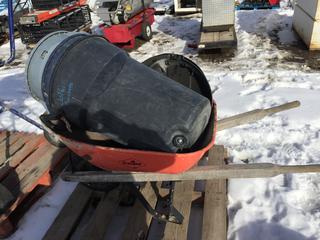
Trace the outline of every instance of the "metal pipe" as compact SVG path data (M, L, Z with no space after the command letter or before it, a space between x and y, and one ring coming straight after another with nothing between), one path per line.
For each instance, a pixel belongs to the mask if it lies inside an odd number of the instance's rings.
M13 0L8 0L8 17L9 31L10 49L10 57L7 59L6 64L8 64L12 62L15 58L15 48L14 31L14 17L13 4Z
M14 31L14 15L13 0L8 0L8 18L9 32L10 50L10 54L9 58L5 61L1 61L0 63L0 67L1 67L6 64L10 64L15 58L15 54L16 48L15 49Z
M0 101L0 105L4 111L8 111L17 116L20 118L24 119L26 121L34 126L35 126L40 129L44 131L47 131L42 125L36 122L30 118L13 108L12 108L6 104L1 100Z

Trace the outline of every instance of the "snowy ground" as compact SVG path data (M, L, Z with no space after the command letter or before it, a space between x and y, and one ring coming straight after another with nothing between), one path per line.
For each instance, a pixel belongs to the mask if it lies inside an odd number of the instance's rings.
M320 99L320 54L307 52L300 41L291 30L292 10L288 9L279 10L238 11L236 21L238 44L237 50L199 57L196 50L187 46L197 41L201 20L196 16L187 18L167 16L158 16L154 25L154 38L130 53L133 58L141 61L158 54L170 52L185 55L198 64L206 74L212 88L214 98L217 102L219 118L258 108L265 108L295 100L301 100L301 108L272 116L256 123L217 133L217 144L224 144L230 151L232 162L237 163L270 162L282 164L305 164L320 163L320 119L318 103ZM289 240L320 239L320 174L298 174L277 177L270 179L246 179L229 181L229 228L228 235L230 240L248 240L253 239L270 240L291 239ZM40 239L58 212L74 185L59 181L55 188L38 202L20 222L20 229L9 239ZM35 120L44 109L29 96L23 75L26 52L22 44L18 44L18 54L21 62L18 66L0 69L0 98L6 100ZM36 131L33 127L7 113L1 113L0 118L0 128L16 129L22 131ZM8 46L2 46L0 50L2 56ZM37 226L36 230L31 226Z

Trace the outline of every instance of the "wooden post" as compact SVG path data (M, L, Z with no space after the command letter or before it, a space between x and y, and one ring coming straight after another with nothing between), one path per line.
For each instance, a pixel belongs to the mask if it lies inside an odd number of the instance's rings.
M227 240L227 179L220 179L218 180L208 180L206 183L205 194L203 219L202 232L202 240ZM224 165L224 146L216 146L209 151L209 156L208 165Z

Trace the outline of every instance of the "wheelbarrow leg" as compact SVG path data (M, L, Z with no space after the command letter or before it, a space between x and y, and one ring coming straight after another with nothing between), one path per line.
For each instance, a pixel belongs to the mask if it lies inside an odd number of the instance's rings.
M172 206L173 188L170 189L170 192L168 196L169 197L170 213L168 214L161 213L154 209L145 198L143 195L136 186L136 185L132 183L128 183L128 186L133 194L135 195L142 205L146 210L146 211L150 213L154 219L161 221L174 223L178 224L182 224L184 218L181 213Z

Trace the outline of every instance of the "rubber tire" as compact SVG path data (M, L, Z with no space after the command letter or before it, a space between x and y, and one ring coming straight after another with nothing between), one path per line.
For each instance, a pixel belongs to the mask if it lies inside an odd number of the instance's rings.
M98 183L94 182L94 183L81 182L79 183L95 191L104 192L109 192L115 188L118 187L119 184L117 183L112 183L106 182Z
M151 25L147 22L144 22L142 25L142 31L141 36L144 40L149 41L151 39L152 39L153 34L152 31Z
M174 15L175 13L174 5L171 5L165 12L165 14L170 15Z

